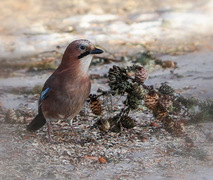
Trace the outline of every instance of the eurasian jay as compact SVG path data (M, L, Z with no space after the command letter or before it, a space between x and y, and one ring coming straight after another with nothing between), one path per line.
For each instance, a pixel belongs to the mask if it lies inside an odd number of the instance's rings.
M49 142L53 142L51 135L51 121L59 119L65 119L69 120L72 128L72 120L81 110L85 102L89 95L91 87L90 79L88 73L88 69L94 54L100 54L104 52L100 49L96 48L92 45L90 41L84 39L80 39L72 42L68 46L65 51L60 65L54 72L47 80L44 85L40 97L38 107L38 113L32 121L27 127L27 131L35 131L39 129L47 123L48 130L48 134Z

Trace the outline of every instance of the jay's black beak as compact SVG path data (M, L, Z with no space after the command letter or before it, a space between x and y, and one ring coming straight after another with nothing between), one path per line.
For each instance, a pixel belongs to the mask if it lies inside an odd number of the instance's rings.
M80 59L90 54L100 54L104 52L103 50L97 48L93 49L95 50L87 51L78 56L78 59Z
M100 54L104 52L103 50L96 48L95 49L90 51L90 54Z

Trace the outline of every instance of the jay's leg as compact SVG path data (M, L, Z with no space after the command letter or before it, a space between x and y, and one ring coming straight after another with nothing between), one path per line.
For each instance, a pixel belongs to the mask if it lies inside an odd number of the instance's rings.
M48 130L48 139L49 143L57 144L55 143L58 143L54 141L51 136L52 128L50 121L50 119L46 119L47 126Z
M77 136L77 134L72 124L73 120L72 118L70 121L70 126L75 136Z
M70 121L70 126L74 134L75 138L75 143L77 143L75 144L80 143L79 137L78 137L76 132L72 124L73 120L72 118Z

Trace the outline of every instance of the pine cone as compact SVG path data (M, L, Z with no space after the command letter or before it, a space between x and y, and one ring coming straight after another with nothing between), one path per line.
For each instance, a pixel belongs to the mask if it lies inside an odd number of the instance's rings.
M162 120L161 120L165 129L169 132L172 133L174 132L174 126L175 124L173 118L169 116L167 116Z
M144 97L147 92L146 90L137 83L133 83L131 88L128 92L127 101L128 104L131 109L137 109L138 107L141 103L141 101Z
M100 131L107 132L110 128L110 124L108 120L100 118L97 122L98 123L96 123Z
M135 125L136 121L134 119L127 115L123 115L121 118L121 120L120 120L123 127L129 129L135 127L136 123Z
M131 92L128 93L130 93L137 97L138 99L142 100L147 93L147 90L146 90L141 86L137 83L133 83L132 85Z
M180 137L184 135L185 131L185 127L183 122L175 122L175 121L171 116L167 115L163 115L163 112L162 112L158 114L159 118L158 119L162 121L160 122L162 122L165 129L170 133L174 134L176 136Z
M156 118L157 119L163 121L167 115L168 114L167 111L164 111L166 110L158 106L156 106L153 111L154 118L155 116Z
M11 123L17 121L17 115L14 109L10 109L6 112L5 119L6 121Z
M157 106L159 98L158 94L155 92L149 92L151 93L147 93L144 99L145 103L145 106L151 110L152 110Z
M185 127L183 122L178 122L174 124L174 134L179 137L183 136L185 132L186 132Z
M167 95L171 95L176 91L172 88L165 82L166 83L162 83L158 91L163 94Z
M17 122L22 124L25 123L25 119L24 116L21 116L17 118Z
M135 96L128 94L127 98L127 102L128 106L132 109L137 109L140 104L141 104L141 100L140 100Z
M97 115L101 115L102 111L101 103L96 96L97 95L91 95L90 98L90 106L89 106L92 111L93 114Z
M166 110L168 110L172 105L172 101L170 96L168 95L164 95L160 97L159 100L159 106Z
M120 76L120 67L116 66L113 66L113 67L109 69L109 75L108 76L111 83L115 83L117 79L118 76Z
M120 122L118 122L118 121L120 117L121 116L117 115L113 117L108 119L108 120L110 124L110 131L119 133L121 130Z
M162 67L165 68L175 68L176 66L176 62L169 60L167 61L163 61L162 63Z
M119 94L123 95L131 86L128 80L128 76L127 71L125 68L121 68L118 66L113 66L113 68L111 68L110 67L108 76L109 80L109 84L110 88L114 91L114 94Z
M148 76L148 74L145 68L143 66L141 67L137 67L135 74L135 81L139 83L144 83L145 79L146 80Z

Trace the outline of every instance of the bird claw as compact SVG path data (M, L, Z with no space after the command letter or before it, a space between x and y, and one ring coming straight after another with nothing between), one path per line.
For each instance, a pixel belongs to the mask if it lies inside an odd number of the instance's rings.
M58 144L58 142L53 140L50 136L48 139L48 142L51 144Z

